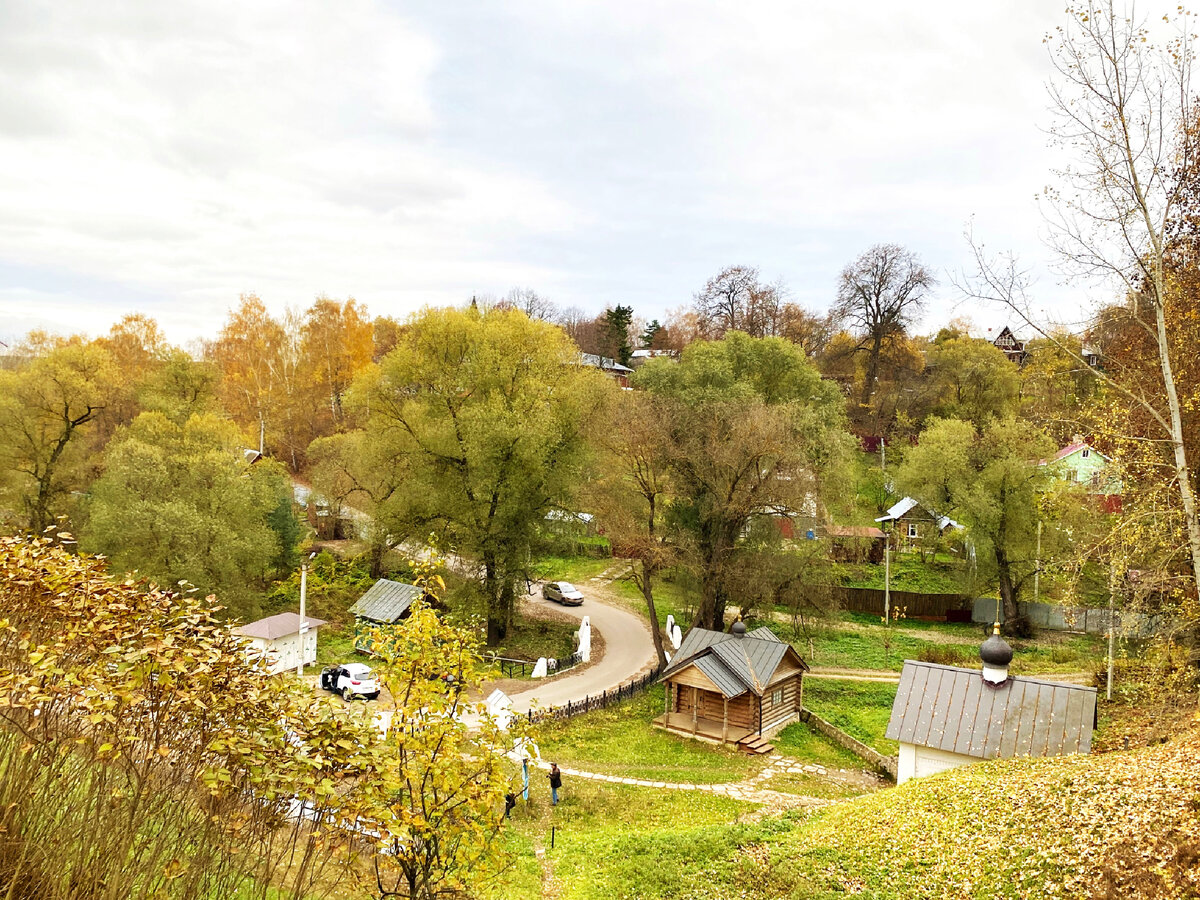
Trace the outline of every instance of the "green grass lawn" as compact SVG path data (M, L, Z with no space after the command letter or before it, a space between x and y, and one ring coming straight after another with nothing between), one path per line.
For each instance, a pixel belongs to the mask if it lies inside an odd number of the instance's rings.
M542 897L540 869L533 857L535 848L544 850L547 868L553 872L560 900L581 900L675 896L678 884L699 884L702 879L692 860L707 853L727 855L729 848L764 831L763 826L734 824L739 817L756 809L755 805L696 791L667 791L565 778L559 807L550 807L544 772L535 773L529 804L519 802L508 825L508 848L517 854L514 864L488 895L493 899Z
M877 670L899 672L905 659L924 659L945 664L972 667L978 665L978 648L984 639L986 628L977 624L952 624L903 619L884 627L878 616L844 611L834 618L813 620L807 629L795 635L789 623L773 622L769 624L782 638L793 640L797 649L811 665L822 667ZM1105 643L1102 637L1043 630L1034 640L1010 640L1014 650L1013 673L1027 675L1089 671L1104 664Z
M321 628L318 633L317 654L317 662L315 667L308 667L311 670L330 665L355 661L363 661L367 659L366 655L358 654L354 649L354 629L352 625L329 625Z
M538 619L518 619L497 652L501 657L536 661L539 657L565 658L574 652L573 634L580 628L577 624L552 620Z
M893 553L890 568L890 585L892 590L937 594L959 594L963 589L963 566L960 561L941 554L936 560L922 562L919 553ZM844 563L836 566L836 583L846 587L857 587L883 589L885 585L886 567L882 564L852 564Z
M741 781L765 766L765 759L668 733L651 725L651 720L662 712L664 701L662 686L654 686L636 697L605 709L541 726L536 739L544 759L575 768L606 774L615 774L649 780L697 783L720 783Z
M884 736L897 689L894 684L813 678L804 679L804 705L822 718L885 755L894 755L899 751L897 742L885 739Z

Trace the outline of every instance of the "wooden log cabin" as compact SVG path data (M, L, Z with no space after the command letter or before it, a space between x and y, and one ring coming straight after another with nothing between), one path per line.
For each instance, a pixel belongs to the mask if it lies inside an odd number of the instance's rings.
M802 706L802 677L808 666L795 650L764 627L748 633L745 624L739 621L726 633L692 627L685 636L678 651L659 680L665 685L665 710L654 722L655 726L703 740L732 744L751 752L764 753L774 749L768 742L770 736L797 719Z

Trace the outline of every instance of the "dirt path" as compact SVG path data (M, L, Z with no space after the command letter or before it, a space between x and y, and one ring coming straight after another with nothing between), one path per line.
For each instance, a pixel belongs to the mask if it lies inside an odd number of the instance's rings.
M740 782L712 784L699 784L684 782L655 781L593 772L560 766L565 779L574 778L597 782L652 788L663 790L704 792L746 802L761 804L766 812L779 812L795 808L814 808L826 806L839 801L823 798L782 792L763 788L762 784L779 775L816 775L840 782L873 789L885 785L886 781L868 772L840 771L835 775L824 767L804 763L784 755L775 755L767 766L754 775ZM545 770L549 770L549 763L537 759L535 766Z

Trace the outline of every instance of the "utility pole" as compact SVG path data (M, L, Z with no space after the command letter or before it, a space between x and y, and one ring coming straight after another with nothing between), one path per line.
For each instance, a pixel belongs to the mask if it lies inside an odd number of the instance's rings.
M885 583L884 614L885 624L890 624L890 530L885 537Z
M1106 682L1106 700L1112 700L1112 690L1114 663L1115 624L1115 605L1114 601L1116 590L1116 564L1110 564L1110 589L1108 643L1107 675Z
M301 573L299 621L299 658L297 666L297 676L303 676L305 652L305 638L307 633L306 612L306 579L308 563L317 555L314 550L302 564Z
M886 443L885 439L881 437L880 441L881 461L881 471L886 472Z

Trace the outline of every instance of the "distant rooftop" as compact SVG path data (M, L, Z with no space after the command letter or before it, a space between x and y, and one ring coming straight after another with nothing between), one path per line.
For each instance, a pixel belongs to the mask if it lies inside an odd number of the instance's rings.
M233 634L244 637L272 640L289 635L299 633L300 625L300 618L297 613L289 612L284 612L233 628ZM314 628L328 624L327 622L307 615L304 620L308 628Z

